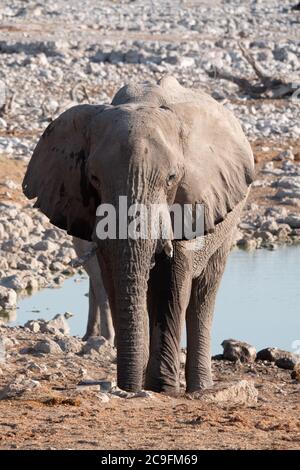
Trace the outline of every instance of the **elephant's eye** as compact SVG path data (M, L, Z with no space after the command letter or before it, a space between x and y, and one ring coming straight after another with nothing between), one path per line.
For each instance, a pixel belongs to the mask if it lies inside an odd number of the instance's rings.
M176 178L176 174L174 173L173 173L169 175L167 179L167 185L170 186L173 184Z
M100 186L100 182L97 176L93 175L91 175L91 179L96 186Z

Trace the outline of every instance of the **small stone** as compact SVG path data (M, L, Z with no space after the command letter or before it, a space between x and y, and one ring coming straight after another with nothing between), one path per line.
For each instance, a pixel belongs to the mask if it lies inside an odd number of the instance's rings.
M181 349L180 354L180 362L181 366L184 366L186 362L186 351L185 349Z
M43 320L39 320L40 328L40 329L42 333L50 333L55 334L60 333L66 335L70 334L70 328L65 318L65 316L61 314L57 314L51 320L47 321Z
M5 187L6 187L11 190L14 190L19 189L19 185L12 180L10 179L6 179L4 183Z
M38 333L40 330L40 325L38 321L30 320L24 324L24 327L28 328L31 331L35 333Z
M274 241L274 236L270 232L266 230L260 230L262 229L258 230L257 230L254 235L257 238L261 238L264 242L269 243L273 243Z
M106 62L105 61L107 60L108 56L108 54L103 52L100 50L98 50L95 55L91 57L91 60L96 63Z
M288 149L281 152L277 155L276 160L294 160L294 155L292 151L293 150Z
M263 222L260 228L263 231L267 231L271 233L271 234L275 234L278 231L279 227L278 223L275 220L271 219L272 220L268 220L264 222Z
M195 65L195 61L193 57L189 57L185 56L187 57L182 57L179 62L179 66L182 68L187 68L196 66Z
M6 351L5 344L2 338L0 336L0 363L4 363L6 358Z
M43 104L44 112L52 116L53 115L58 111L59 107L59 103L55 100L51 98L47 99Z
M257 240L249 238L242 238L237 241L237 246L247 251L251 251L256 249L257 247Z
M293 229L297 229L300 228L300 216L296 214L290 214L283 220L283 224L284 223L288 225Z
M300 363L300 358L295 355L291 356L282 357L280 358L275 361L275 365L280 368L288 370L293 370L298 363Z
M40 387L40 382L35 380L29 379L28 379L23 375L22 375L18 377L13 381L4 387L0 392L0 400L5 399L9 399L14 398L20 396L29 391L35 390L36 389Z
M62 350L58 344L54 341L50 339L46 339L48 340L42 340L37 343L36 344L33 349L33 351L37 353L50 354L58 354L62 353Z
M110 401L110 396L109 398L108 394L99 392L97 395L99 399L102 403L106 403Z
M7 125L6 121L2 118L0 116L0 130L5 130L7 126Z
M114 382L110 381L100 381L100 387L101 391L105 392L109 392L117 385Z
M2 283L3 287L17 291L26 289L30 280L30 275L29 277L26 273L18 272L17 274L11 275L6 277L2 279L1 283ZM17 301L16 292L15 295L11 294ZM1 300L1 296L0 294L0 298Z
M49 269L52 271L57 272L61 272L65 269L65 265L62 263L58 261L54 261L50 264Z
M8 310L15 309L17 305L17 295L15 291L13 289L5 287L0 285L0 311L3 310Z
M296 354L276 348L265 348L265 349L258 351L256 359L259 360L273 362L279 367L285 369L293 369L300 360L300 356Z
M113 396L115 397L127 399L140 398L153 398L153 393L149 391L143 390L138 391L140 392L128 392L124 390L122 390L116 386L111 389L109 393Z
M15 338L4 337L3 339L2 337L2 341L6 350L12 349L14 346L19 345L19 341Z
M57 339L57 342L62 350L63 351L67 353L78 353L80 352L82 348L82 344L81 340L71 336L66 336Z
M245 342L238 341L233 339L229 339L222 342L222 346L224 349L223 355L225 360L233 361L250 362L254 362L256 358L256 349L251 345Z
M68 311L64 313L64 314L65 319L69 320L68 319L73 317L74 315L74 313L68 312Z
M294 368L294 369L291 374L291 377L292 379L298 381L296 382L300 382L300 363L298 363Z
M42 240L33 245L33 249L37 251L49 252L50 253L56 250L57 249L57 245L54 243L48 240Z
M199 399L209 403L214 403L220 405L245 405L249 406L257 404L258 392L253 383L245 380L240 380L240 381L229 383L225 385L216 385L209 389L200 392L196 392L187 395L188 398L193 399Z
M280 224L280 225L276 234L279 240L283 240L287 239L292 230L289 225L285 224Z
M99 392L99 384L94 382L90 384L86 383L80 383L77 387L77 391L81 393L89 392L90 391L95 392Z
M111 359L111 360L115 358L116 354L116 353L112 345L103 337L98 337L94 336L89 338L84 346L83 345L82 352L84 354L90 354L94 351L100 354L104 357Z
M272 172L274 169L274 162L272 161L268 162L267 162L263 165L262 170L263 173Z
M38 364L34 362L30 362L27 367L27 369L33 372L38 373L42 373L47 372L47 366L43 364L41 365Z

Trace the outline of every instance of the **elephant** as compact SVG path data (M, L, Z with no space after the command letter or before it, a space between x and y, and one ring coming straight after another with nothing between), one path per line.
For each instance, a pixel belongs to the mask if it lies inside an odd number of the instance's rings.
M179 394L180 342L183 328L186 324L187 348L185 371L187 393L197 393L212 386L210 342L212 317L217 292L238 222L254 178L254 161L251 147L238 121L231 112L203 91L184 88L173 76L165 75L157 83L145 82L125 85L113 97L111 104L97 105L83 104L70 108L48 125L34 150L23 181L23 192L29 199L37 198L35 204L49 219L51 223L77 238L98 244L96 254L108 299L116 335L115 342L117 349L117 386L127 392L139 392L142 388L171 395ZM148 208L155 203L170 207L174 204L191 207L193 225L196 205L201 204L204 212L203 232L195 233L194 238L173 236L171 229L168 238L116 236L99 237L96 232L99 221L98 210L104 203L117 208L120 203L120 196L126 196L129 205L142 204ZM173 227L173 221L167 209L165 216ZM120 226L122 213L118 211L116 225Z

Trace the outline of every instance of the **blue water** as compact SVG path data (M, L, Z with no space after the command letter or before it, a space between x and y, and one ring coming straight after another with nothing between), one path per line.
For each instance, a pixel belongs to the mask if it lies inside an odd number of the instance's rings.
M300 341L300 247L287 247L276 251L258 250L250 253L239 250L232 251L226 269L218 294L213 325L212 340L212 350L215 355L223 350L220 345L225 338L233 338L246 341L254 345L258 349L266 347L278 347L292 351ZM71 333L75 335L84 335L87 320L88 300L86 294L88 290L88 280L76 276L64 282L61 288L42 290L32 296L20 300L16 320L11 324L24 324L28 319L51 318L56 314L68 311L74 313L74 317L68 320L71 328Z

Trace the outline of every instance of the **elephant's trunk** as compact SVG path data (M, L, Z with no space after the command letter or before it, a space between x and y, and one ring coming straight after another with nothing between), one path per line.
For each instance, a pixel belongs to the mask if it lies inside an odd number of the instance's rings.
M149 349L149 334L147 304L147 289L150 270L154 257L157 241L151 234L151 223L146 224L146 235L135 237L132 224L128 225L128 238L108 239L106 256L110 265L113 285L114 319L116 333L118 386L122 389L129 391L137 391L142 388L143 374L147 365L147 353ZM124 215L121 209L121 198L116 202L116 196L112 197L111 194L127 194L128 214L136 220L136 211L141 214L141 206L146 207L148 215L151 207L158 202L160 197L155 188L155 176L140 172L135 173L131 171L128 176L126 186L116 187L116 182L110 182L113 192L103 194L103 199L113 204L116 208L120 203L118 224L120 228L121 219ZM164 242L162 248L171 253L171 242L164 247ZM167 220L170 216L168 210L163 214ZM102 251L106 251L103 247Z
M148 315L147 312L147 283L149 276L151 260L154 248L154 244L152 240L129 240L117 240L117 263L115 267L114 279L116 298L117 340L117 364L118 386L122 389L133 392L138 391L142 388L143 374L146 364L149 338L147 328Z

